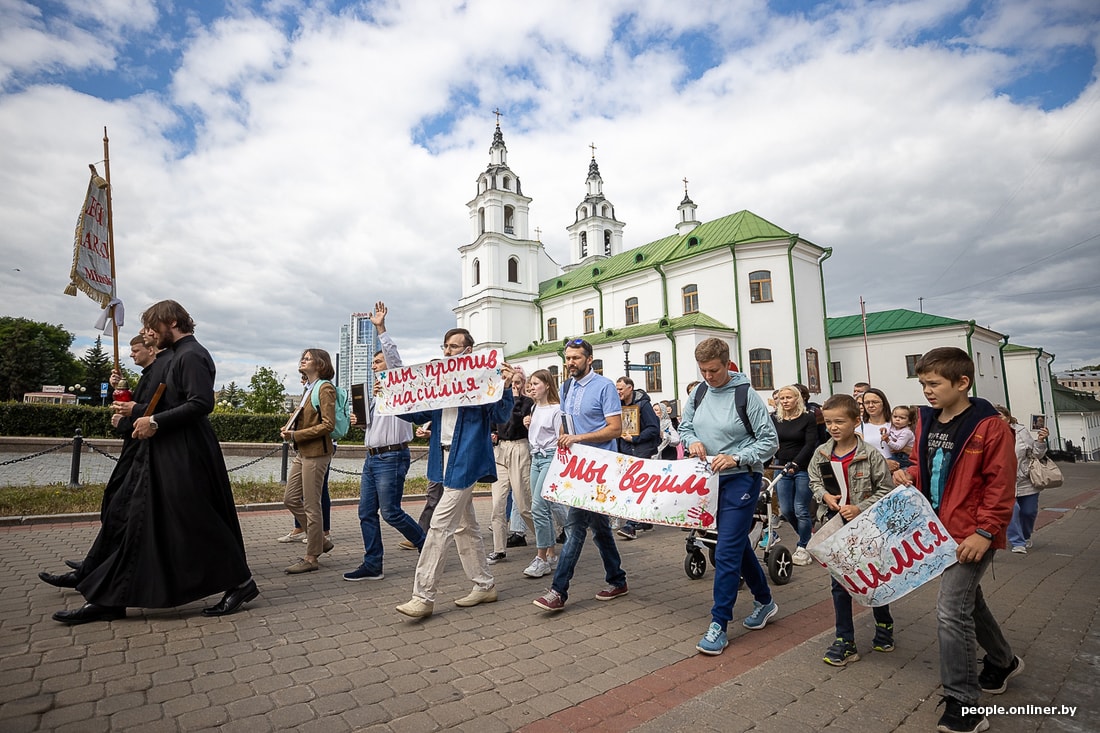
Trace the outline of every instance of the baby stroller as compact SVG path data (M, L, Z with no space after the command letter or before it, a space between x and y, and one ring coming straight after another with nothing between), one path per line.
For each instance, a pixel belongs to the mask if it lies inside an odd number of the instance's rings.
M793 565L791 552L777 537L779 517L772 512L772 500L774 479L765 478L756 506L749 535L750 548L759 549L764 531L768 529L768 537L777 539L767 543L763 550L763 562L773 583L777 585L785 585L791 581ZM715 565L715 549L717 542L717 532L693 528L688 534L686 541L686 556L684 562L684 571L691 580L701 579L705 575L708 555L711 564Z

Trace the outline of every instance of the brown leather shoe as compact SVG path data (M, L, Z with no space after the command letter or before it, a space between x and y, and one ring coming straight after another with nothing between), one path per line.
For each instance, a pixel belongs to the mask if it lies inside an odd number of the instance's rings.
M311 562L301 557L297 562L285 568L285 573L290 574L299 574L319 570L319 564L315 561Z

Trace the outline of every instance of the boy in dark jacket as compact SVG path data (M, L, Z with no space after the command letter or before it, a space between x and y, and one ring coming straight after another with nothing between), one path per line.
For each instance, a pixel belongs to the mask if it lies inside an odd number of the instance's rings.
M920 408L910 468L895 471L895 483L916 486L926 497L952 537L958 542L957 562L943 572L937 606L941 672L945 709L937 729L946 733L983 731L990 725L982 713L963 713L964 706L976 706L980 693L999 694L1006 690L1008 679L1023 671L1024 661L1015 655L983 597L980 582L997 549L1006 548L1006 532L1015 500L1016 461L1013 434L989 401L967 396L974 379L974 364L967 353L955 347L941 347L924 354L914 367L930 406ZM986 651L981 674L974 665L978 642Z

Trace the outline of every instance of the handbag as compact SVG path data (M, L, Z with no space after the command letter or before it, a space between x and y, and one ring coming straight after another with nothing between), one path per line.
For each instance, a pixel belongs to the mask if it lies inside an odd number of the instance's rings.
M1041 491L1048 488L1056 488L1061 486L1064 481L1063 474L1053 460L1046 456L1039 458L1034 457L1029 450L1028 454L1031 458L1028 470L1029 481L1034 488Z

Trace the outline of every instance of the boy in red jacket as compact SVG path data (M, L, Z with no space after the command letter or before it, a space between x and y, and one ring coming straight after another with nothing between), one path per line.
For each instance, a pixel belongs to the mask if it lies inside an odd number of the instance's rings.
M936 729L945 733L976 733L990 727L985 715L963 709L977 705L980 693L999 694L1006 690L1007 680L1024 670L1023 660L1013 654L983 596L979 581L992 561L994 550L1006 548L1006 528L1011 518L1015 495L1016 462L1013 435L989 401L968 397L974 375L974 364L967 353L955 347L940 347L923 354L915 369L930 407L920 407L910 467L894 472L895 484L916 485L929 501L950 534L958 543L957 562L943 572L937 606L940 661L945 710ZM979 642L986 652L980 675L974 663Z

